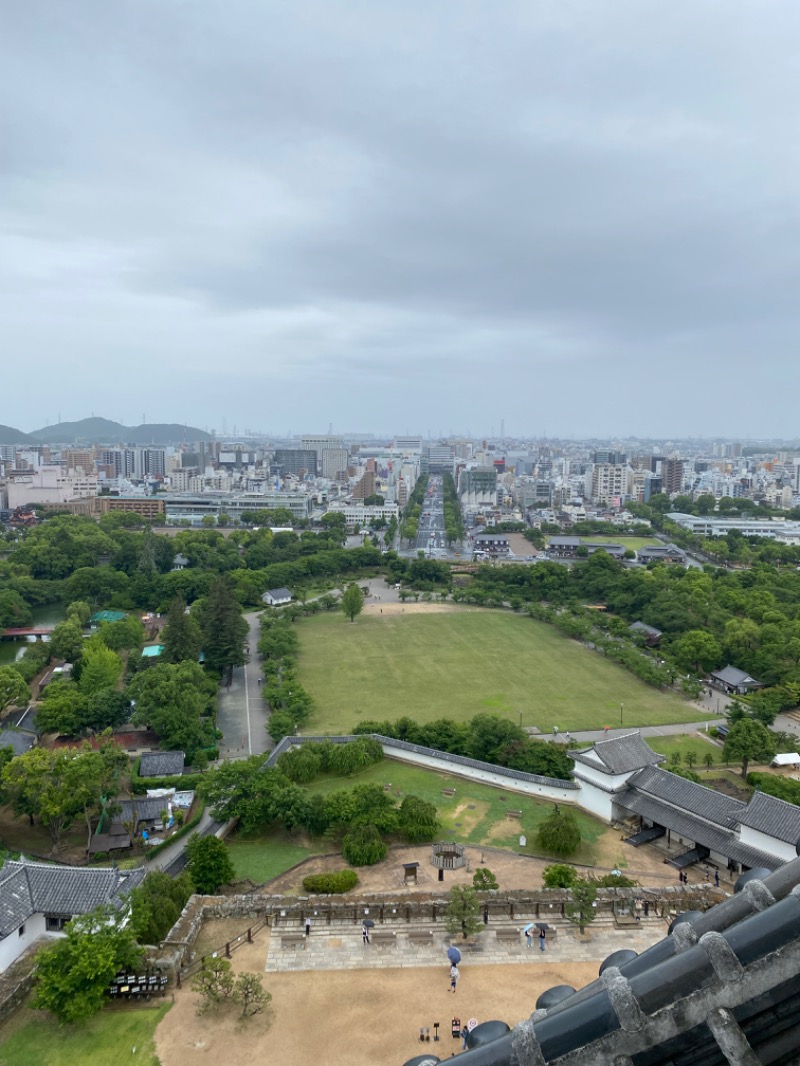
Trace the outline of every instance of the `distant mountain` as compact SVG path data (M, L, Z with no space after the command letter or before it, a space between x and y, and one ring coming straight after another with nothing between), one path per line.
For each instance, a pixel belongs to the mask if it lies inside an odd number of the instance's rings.
M33 437L15 428L0 424L0 445L6 445L29 444L36 443Z
M200 429L179 424L162 424L154 423L131 427L127 427L117 422L97 417L71 422L63 422L36 430L27 439L36 443L55 444L85 443L90 444L118 444L155 445L178 444L185 440L189 442L211 439L211 435Z

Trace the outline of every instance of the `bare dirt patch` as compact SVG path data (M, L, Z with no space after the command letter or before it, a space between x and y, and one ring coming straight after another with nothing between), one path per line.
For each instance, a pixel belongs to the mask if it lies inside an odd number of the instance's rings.
M430 863L431 848L429 844L391 848L386 859L375 866L358 868L359 882L357 893L374 892L427 892L437 887L438 870ZM545 866L558 860L531 857L491 847L466 846L465 853L468 861L466 867L445 873L447 888L457 885L471 885L474 871L479 867L488 867L496 876L501 889L527 889L542 886L542 872ZM664 854L656 848L647 846L636 849L622 843L620 831L609 829L594 845L601 860L592 868L600 877L621 863L626 875L646 886L657 886L676 883L677 873L665 864ZM302 879L310 874L341 870L345 864L340 854L316 857L264 885L259 891L268 894L303 895ZM404 887L402 863L420 862L417 886ZM691 869L688 874L691 881L704 881L701 871Z
M378 602L370 602L365 604L363 613L374 616L382 614L388 616L403 614L432 614L453 613L460 610L466 610L462 606L451 603L421 603L408 602L404 604L400 603Z
M245 918L239 919L232 918L228 919L213 919L204 921L193 948L193 953L197 958L221 948L245 931L253 924L251 920Z
M203 1066L222 1061L227 1066L249 1066L256 1061L306 1065L323 1062L326 1066L374 1066L375 1062L399 1063L426 1050L444 1059L461 1049L460 1042L450 1038L451 1018L486 1020L501 1019L513 1026L530 1015L540 992L559 983L581 987L596 977L599 960L589 962L463 968L456 996L449 993L446 967L294 973L265 975L264 986L273 996L270 1012L241 1023L231 1007L199 1019L195 1014L196 998L187 988L176 993L176 1004L156 1030L156 1048L162 1066ZM233 970L263 973L268 942L259 935L255 943L238 951L232 959ZM432 1041L421 1049L418 1038L420 1026L430 1027ZM434 1023L440 1022L441 1043L433 1043Z
M459 825L459 835L464 836L468 836L485 816L489 808L488 803L476 802L478 803L468 805L464 803L458 805L452 815L453 822L458 821Z

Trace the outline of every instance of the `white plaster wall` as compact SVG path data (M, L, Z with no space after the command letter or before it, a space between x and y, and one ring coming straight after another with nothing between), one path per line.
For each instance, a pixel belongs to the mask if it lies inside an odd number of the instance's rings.
M25 932L21 937L16 929L0 941L0 972L2 972L21 955L23 951L41 936L47 935L44 914L35 914L25 922Z
M446 759L397 748L389 744L383 744L385 757L440 771L456 776L497 786L507 790L542 799L575 804L580 804L581 790L542 785L451 762Z
M575 771L585 778L607 789L617 790L622 787L633 774L638 771L633 771L623 774L613 775L606 772L599 768L595 768L582 762L575 762Z
M791 860L797 857L795 846L779 840L753 828L742 825L739 832L740 841L744 844L751 846L787 861Z

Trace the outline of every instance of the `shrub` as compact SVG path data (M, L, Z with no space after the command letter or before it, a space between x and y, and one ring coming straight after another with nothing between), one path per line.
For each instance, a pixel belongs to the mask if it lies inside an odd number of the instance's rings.
M375 864L383 860L386 856L388 849L377 828L370 824L360 824L354 826L344 839L343 844L343 855L346 861L354 866L365 866Z
M343 870L330 873L306 876L303 880L303 888L306 892L321 894L340 894L351 890L358 884L359 880L357 873L353 870Z

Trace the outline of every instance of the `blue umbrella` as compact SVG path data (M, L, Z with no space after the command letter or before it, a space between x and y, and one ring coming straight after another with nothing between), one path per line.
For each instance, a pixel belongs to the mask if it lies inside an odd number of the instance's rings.
M447 951L447 956L453 965L457 965L461 960L461 954L459 950L455 947L450 947Z
M527 934L530 930L534 928L534 923L530 921L523 929L523 934Z

